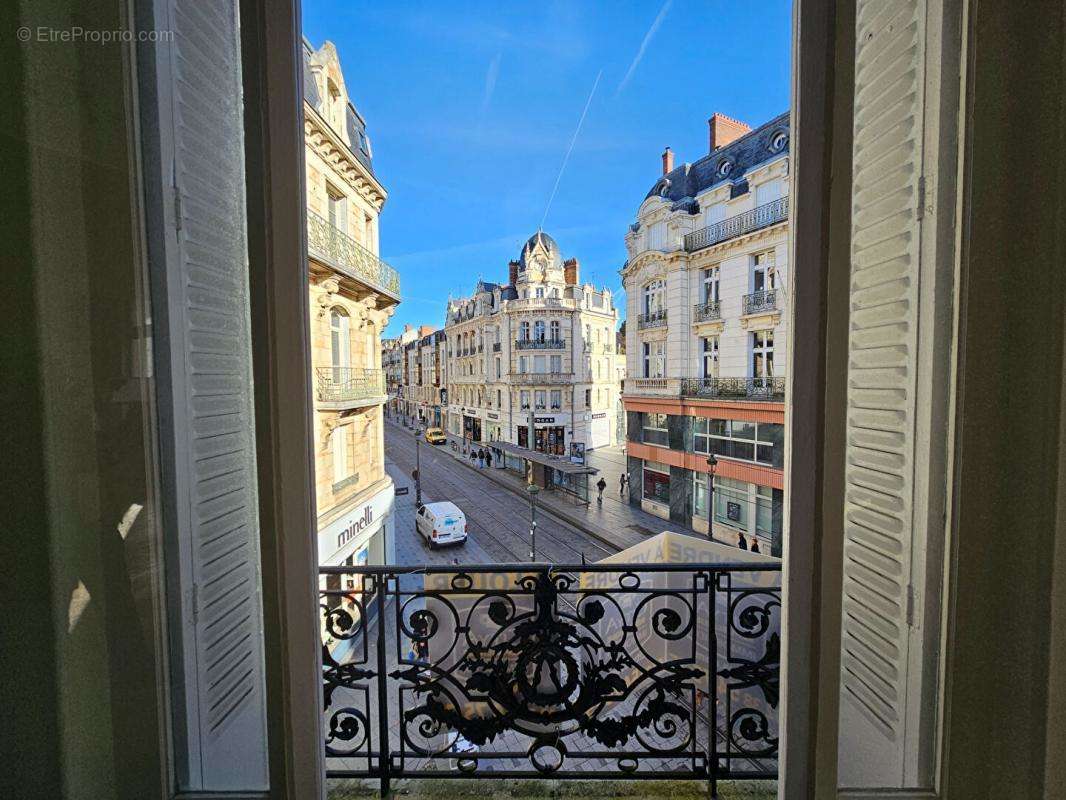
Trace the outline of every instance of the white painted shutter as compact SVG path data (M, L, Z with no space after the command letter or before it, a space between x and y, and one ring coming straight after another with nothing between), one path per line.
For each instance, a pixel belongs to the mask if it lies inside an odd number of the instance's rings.
M922 264L921 190L924 136L926 0L857 0L849 347L847 400L839 770L839 786L876 789L913 787L918 779L922 740L916 704L928 701L922 675L922 639L915 631L912 586L920 586L921 553L927 534L916 494L916 475L924 467L916 457L916 437L924 411L917 401L919 310Z
M170 585L180 587L180 606L172 615L175 684L174 733L179 789L257 791L268 788L265 688L246 227L242 87L237 3L226 0L207 2L161 0L154 8L159 29L173 31L173 39L156 51L160 152L164 181L166 322L159 334L169 356L172 383L160 406L172 415L172 441L161 441L162 457L172 459L175 520L171 531L176 557L168 566Z

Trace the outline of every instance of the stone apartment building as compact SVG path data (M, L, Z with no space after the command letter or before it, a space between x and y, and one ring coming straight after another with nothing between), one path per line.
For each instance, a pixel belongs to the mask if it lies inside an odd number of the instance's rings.
M757 541L761 551L780 555L783 501L784 383L788 335L784 305L788 266L789 118L787 112L754 129L717 113L709 121L709 154L676 167L669 147L662 155L662 173L638 208L637 219L625 236L628 259L621 273L627 294L627 373L624 396L627 424L628 467L632 488L630 502L671 521L707 533L709 456L714 456L714 539L748 546Z
M411 416L413 407L409 407L409 402L406 391L407 383L406 372L407 368L406 353L407 346L431 332L432 328L428 326L413 327L406 323L402 332L397 336L381 341L381 355L382 367L385 373L386 387L389 398L387 410L398 416Z
M443 329L434 331L428 326L421 326L418 331L424 335L404 345L404 413L422 427L445 428L446 384L447 358L445 333Z
M418 331L408 324L398 336L382 340L381 347L381 361L385 376L386 388L389 399L386 408L387 412L399 415L404 414L402 406L403 400L402 396L404 383L404 347L418 336Z
M448 301L445 330L448 350L447 381L447 423L449 432L475 442L499 441L559 456L611 444L614 439L618 386L614 360L617 313L610 290L580 283L578 259L564 259L553 237L538 231L524 244L518 259L510 262L507 285L480 281L470 297Z
M374 172L365 123L350 100L335 46L327 41L316 51L304 40L304 120L310 286L309 290L314 398L313 432L319 558L323 565L387 563L392 545L394 488L384 469L383 407L387 400L385 376L381 364L381 334L400 299L398 274L378 257L378 217L387 195Z

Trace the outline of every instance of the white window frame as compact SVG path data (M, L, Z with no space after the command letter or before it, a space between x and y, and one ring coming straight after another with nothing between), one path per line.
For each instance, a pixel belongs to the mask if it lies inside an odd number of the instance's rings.
M701 303L706 304L720 300L720 265L715 266L702 270L702 284Z
M765 330L753 331L751 335L751 358L750 363L752 379L774 378L774 329L766 329ZM761 356L762 370L758 367Z

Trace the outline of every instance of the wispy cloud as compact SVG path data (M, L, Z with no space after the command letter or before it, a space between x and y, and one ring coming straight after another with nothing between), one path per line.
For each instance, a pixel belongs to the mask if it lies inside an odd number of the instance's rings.
M662 7L643 38L638 50L625 75L619 85L614 96L618 96L624 90L643 58L648 46L664 19L672 4L672 0L666 0Z
M502 52L498 52L490 62L486 73L484 89L480 111L480 118L483 120L489 108L495 89L499 73L500 64L502 56Z

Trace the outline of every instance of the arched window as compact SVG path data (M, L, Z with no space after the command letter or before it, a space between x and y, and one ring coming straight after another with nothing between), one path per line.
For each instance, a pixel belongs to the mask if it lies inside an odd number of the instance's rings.
M651 316L665 310L665 281L662 279L657 279L644 286L643 293L643 310L646 315Z
M350 347L350 318L343 309L336 307L331 310L331 360L334 370L334 381L339 382L346 379L345 371L351 366Z
M534 337L535 341L542 342L545 340L545 324L543 320L537 320L534 324Z

